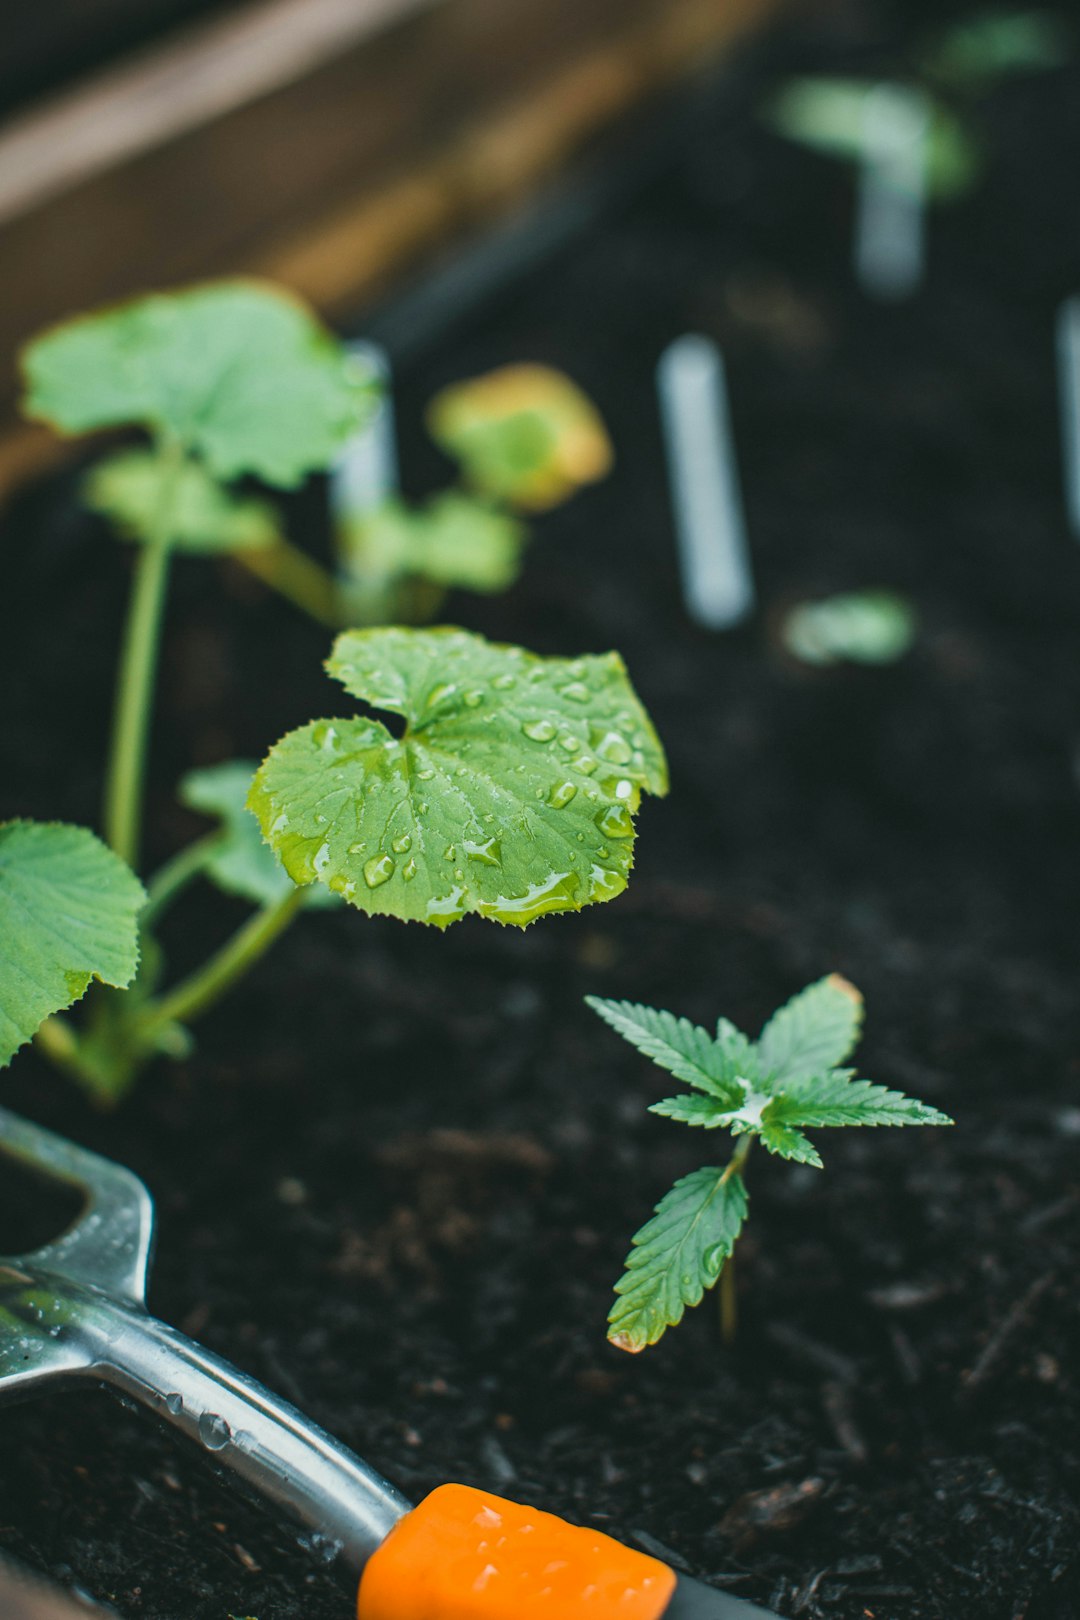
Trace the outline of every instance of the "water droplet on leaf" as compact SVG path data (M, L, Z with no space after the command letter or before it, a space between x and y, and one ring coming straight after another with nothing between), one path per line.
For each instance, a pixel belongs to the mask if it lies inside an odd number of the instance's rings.
M385 854L378 857L374 857L365 864L363 869L365 882L369 888L374 889L386 882L393 874L396 868L396 863L390 855Z
M634 829L632 817L624 804L619 803L605 808L595 816L595 823L604 836L613 839L627 839L633 837Z

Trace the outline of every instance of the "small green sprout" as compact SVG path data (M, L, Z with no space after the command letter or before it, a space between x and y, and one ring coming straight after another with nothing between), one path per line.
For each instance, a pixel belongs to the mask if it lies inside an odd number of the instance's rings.
M417 507L396 496L364 515L341 514L336 537L343 570L342 593L360 622L421 622L433 616L449 589L461 589L481 594L494 594L508 589L518 576L529 532L517 517L495 503L452 487Z
M541 511L562 503L579 488L606 475L612 464L612 446L596 408L571 379L553 368L537 364L515 364L445 388L429 405L428 422L435 441L461 464L468 484L481 494L521 511Z
M807 987L771 1017L755 1043L722 1017L714 1039L706 1030L668 1012L634 1004L588 997L586 1002L623 1037L692 1090L653 1105L650 1111L693 1127L728 1130L737 1142L727 1166L702 1168L680 1179L658 1205L653 1218L635 1235L609 1318L609 1338L615 1346L635 1353L658 1341L721 1277L746 1219L748 1199L742 1170L754 1138L778 1157L819 1168L823 1162L803 1130L827 1127L949 1125L953 1121L935 1109L882 1086L855 1078L855 1070L840 1067L855 1049L861 1030L864 1003L858 990L834 974Z
M449 588L490 595L507 589L519 575L529 532L521 517L553 508L608 472L612 462L611 443L597 409L570 378L548 366L518 363L448 386L429 403L427 421L434 440L461 467L460 482L419 506L395 496L368 512L341 511L335 528L344 597L354 623L423 622L435 616Z
M953 26L932 41L924 53L921 66L925 76L960 94L984 95L1007 75L1057 68L1068 60L1072 44L1070 31L1061 18L1045 11L990 11Z
M915 123L929 111L925 181L930 200L946 203L958 198L979 179L984 141L971 104L990 92L1007 75L1054 68L1067 60L1071 49L1070 31L1057 17L1042 11L1007 12L991 11L931 37L909 62L909 71L888 86L895 97L909 97ZM848 162L863 163L867 139L866 109L881 81L815 75L790 79L764 108L765 120L785 137Z
M869 100L880 87L877 81L813 75L789 80L765 107L765 120L782 136L823 153L854 164L863 163L866 147L866 112ZM926 187L930 199L947 203L967 191L976 178L980 163L979 147L962 119L938 98L928 97L925 91L896 84L890 87L897 97L910 97L913 119L920 119L929 101L930 122L926 145Z
M882 666L899 660L912 646L918 624L908 599L894 592L872 590L840 594L795 606L785 615L780 634L786 650L799 661L819 667L845 662Z
M81 998L95 979L121 990L132 982L139 965L138 914L147 896L131 869L87 829L67 824L16 820L0 824L0 1068L54 1016Z

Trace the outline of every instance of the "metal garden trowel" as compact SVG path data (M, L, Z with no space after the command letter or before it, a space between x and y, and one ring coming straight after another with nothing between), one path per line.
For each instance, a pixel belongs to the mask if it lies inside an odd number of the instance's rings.
M659 1560L553 1516L464 1485L442 1485L414 1509L392 1485L290 1405L174 1329L152 1318L144 1305L155 1223L152 1199L137 1176L1 1108L0 1152L42 1177L62 1182L85 1195L85 1207L73 1225L56 1240L20 1256L0 1255L0 1397L26 1397L39 1387L90 1379L137 1403L182 1432L298 1526L307 1544L361 1572L358 1620L654 1620L771 1620L764 1611L679 1575Z

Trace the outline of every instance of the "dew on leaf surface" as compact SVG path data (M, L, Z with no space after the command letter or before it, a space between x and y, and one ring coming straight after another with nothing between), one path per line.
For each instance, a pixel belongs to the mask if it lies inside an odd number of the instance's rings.
M378 857L374 857L365 864L363 869L365 882L369 888L373 889L379 887L391 877L396 869L396 864L392 856L385 854Z

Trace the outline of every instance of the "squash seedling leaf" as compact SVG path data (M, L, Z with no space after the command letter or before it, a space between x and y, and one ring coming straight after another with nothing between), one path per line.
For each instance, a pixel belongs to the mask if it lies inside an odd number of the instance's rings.
M249 473L279 487L294 487L311 471L326 465L363 419L370 386L361 368L302 304L277 287L238 280L156 294L66 322L41 334L23 353L26 414L68 434L135 424L201 458L214 477L227 481Z
M5 1065L47 1018L79 1000L95 978L120 989L127 986L135 976L139 960L137 916L146 898L141 884L125 863L88 830L74 825L17 820L0 824L0 1066Z
M609 1318L609 1339L618 1347L636 1352L655 1342L718 1280L747 1215L743 1168L754 1138L775 1156L821 1169L822 1159L802 1129L828 1126L947 1125L953 1122L936 1109L835 1067L851 1053L861 1032L863 997L845 980L835 973L797 994L767 1022L757 1043L751 1043L726 1019L720 1018L715 1043L702 1029L661 1010L589 997L585 1001L629 1042L693 1088L696 1095L666 1098L649 1111L693 1127L730 1130L737 1144L726 1168L704 1168L680 1180L656 1207L655 1216L635 1235Z
M446 926L470 912L522 927L541 915L612 898L625 888L632 861L640 792L666 793L668 775L661 745L616 653L577 659L545 658L450 627L418 632L386 627L339 635L327 667L354 697L405 719L403 736L373 718L326 719L291 732L273 748L254 779L248 802L289 874L299 884L322 883L363 911Z
M178 796L183 804L219 821L220 835L204 866L205 874L225 892L261 905L272 905L296 887L272 849L264 842L257 820L245 803L257 767L256 762L239 760L188 772L179 783ZM325 906L339 903L331 891L315 887L309 890L308 906Z
M419 577L445 589L459 588L481 593L496 593L509 587L517 576L527 533L514 517L478 499L451 489L416 510L399 500L390 500L366 515L346 521L341 525L341 541L346 564L360 574L384 578Z
M199 462L187 461L178 474L173 495L171 543L178 551L207 554L256 549L274 544L280 537L280 525L274 508L265 501L235 496L217 482ZM90 510L107 518L123 537L142 542L152 540L160 509L163 478L167 476L159 457L144 449L118 452L97 464L83 485L84 502Z
M516 364L447 387L430 402L427 421L433 437L446 453L459 461L467 479L477 491L526 511L543 510L558 505L583 485L605 477L614 458L610 440L596 407L568 376L540 364Z

